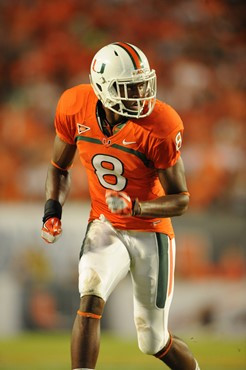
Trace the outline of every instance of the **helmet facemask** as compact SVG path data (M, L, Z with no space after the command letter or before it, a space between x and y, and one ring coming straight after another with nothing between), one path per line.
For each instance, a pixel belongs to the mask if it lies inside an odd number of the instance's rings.
M108 94L109 98L107 102L105 102L104 106L121 115L128 117L141 118L149 115L152 111L154 107L156 99L156 79L155 70L150 72L146 73L144 77L140 78L139 77L126 79L117 79L111 82L108 88ZM140 94L136 93L132 95L132 90L138 90L141 85L142 93ZM134 84L136 86L134 89Z

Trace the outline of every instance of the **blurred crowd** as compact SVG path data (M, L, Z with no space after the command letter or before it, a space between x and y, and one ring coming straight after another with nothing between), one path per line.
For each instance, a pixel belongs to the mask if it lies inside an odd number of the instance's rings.
M88 74L91 61L96 51L106 44L116 41L127 41L140 47L148 57L152 68L156 69L158 78L158 97L174 107L183 119L185 126L184 144L182 151L193 209L204 210L216 207L240 214L245 212L246 200L245 189L246 185L245 170L245 120L246 116L245 67L246 58L245 35L245 2L240 0L97 0L93 1L87 0L0 0L0 7L0 158L1 164L0 189L0 201L38 201L44 199L44 183L54 135L53 119L57 102L62 91L76 84L89 82ZM85 174L77 158L72 171L73 183L70 199L88 198L88 188Z

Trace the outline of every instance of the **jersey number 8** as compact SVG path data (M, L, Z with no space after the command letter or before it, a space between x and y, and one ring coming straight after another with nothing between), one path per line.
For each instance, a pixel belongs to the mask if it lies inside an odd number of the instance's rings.
M125 188L127 183L127 179L122 175L124 172L124 167L122 162L118 159L114 157L107 155L96 154L92 159L92 164L95 170L95 174L96 174L100 183L103 187L117 191L121 191Z

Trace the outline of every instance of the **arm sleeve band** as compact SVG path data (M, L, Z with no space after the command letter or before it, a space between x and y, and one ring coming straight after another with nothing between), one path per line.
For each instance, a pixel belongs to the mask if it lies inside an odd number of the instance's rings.
M63 168L58 165L53 161L51 159L51 164L55 167L61 170L62 171L67 171L73 166L71 165L65 168Z

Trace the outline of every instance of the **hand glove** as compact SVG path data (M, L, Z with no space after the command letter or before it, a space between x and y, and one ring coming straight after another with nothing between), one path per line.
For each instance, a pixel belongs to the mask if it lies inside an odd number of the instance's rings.
M118 192L111 190L106 190L105 196L106 202L110 211L113 213L120 215L131 216L140 215L141 212L140 205L137 199L133 201L131 199L129 195L125 192Z
M60 236L62 232L61 224L61 220L59 218L55 217L50 217L52 218L47 219L43 225L41 232L41 237L48 243L54 243Z

